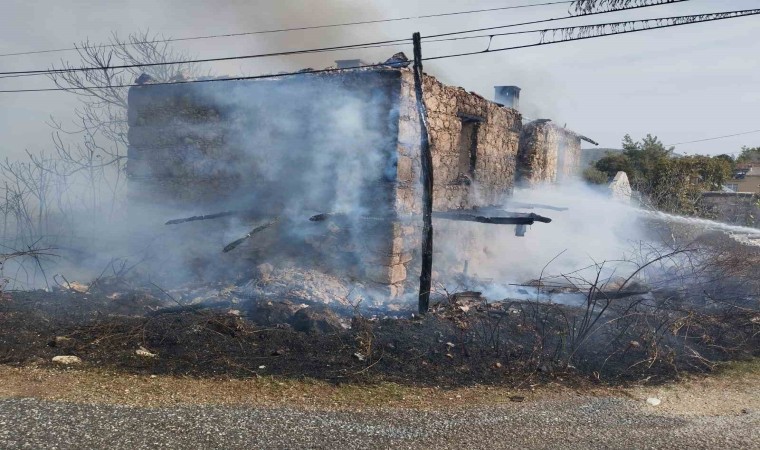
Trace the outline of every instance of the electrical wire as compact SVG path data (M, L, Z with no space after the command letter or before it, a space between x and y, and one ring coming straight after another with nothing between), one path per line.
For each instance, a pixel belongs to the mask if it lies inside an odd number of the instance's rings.
M226 61L231 60L260 58L348 50L385 47L391 46L410 45L410 39L398 39L400 40L382 41L373 43L357 44L282 52L214 58L210 58L201 60L138 64L111 66L103 68L83 68L55 69L26 72L0 72L0 79L54 74L59 73L75 72L97 70L110 70L156 66L163 65ZM586 27L598 27L642 23L703 16L704 14L666 17L652 19L642 19L626 21L586 24L568 27L563 27L525 30L510 32L486 34L481 35L452 37L430 40L425 42L430 43L500 37L502 36L554 32Z
M681 142L672 144L668 144L665 146L676 146L686 144L696 143L716 140L745 135L757 133L760 133L760 129L754 130L732 134L696 140L688 141ZM739 153L738 151L733 153Z
M495 30L498 29L545 23L554 21L578 18L604 14L642 9L650 7L667 5L686 2L691 0L670 0L666 3L645 4L621 8L616 9L606 10L554 18L543 19L531 21L499 26L488 27L463 31L443 33L425 36L422 40L433 38L464 34L475 32Z
M86 86L66 88L45 88L31 89L9 90L0 90L0 94L5 93L38 92L67 91L76 91L98 89L107 89L141 87L201 83L229 81L235 81L278 78L283 77L294 76L342 71L350 71L362 69L386 67L385 68L393 67L391 65L382 63L341 69L336 68L332 68L313 70L303 70L295 72L285 72L273 74L249 76L227 77L201 79L183 80L163 82L154 82L142 84L123 84L100 86Z
M743 10L724 12L714 14L737 14L732 16L718 17L706 19L699 19L682 23L670 24L641 29L618 31L595 35L575 37L554 41L549 41L532 44L493 49L488 48L482 51L436 56L421 59L427 61L512 50L564 43L573 41L607 37L615 35L633 33L693 24L751 16L760 14L760 10ZM230 81L272 78L299 75L303 75L304 71L299 72L289 72L277 74L240 77L217 78L198 80L187 80L171 82L151 83L142 86L150 86L172 84L179 84L220 81ZM7 90L0 90L1 93L68 91L121 88L140 86L135 84L123 84L121 85L93 86L66 88L50 88ZM364 69L375 67L388 67L390 64L375 64L355 68L343 69L326 69L309 71L306 73L323 73L341 70Z
M342 23L323 25L252 31L246 32L172 38L138 41L126 43L126 45L134 45L199 40L267 34L309 30L371 24L413 20L490 12L545 6L550 6L562 4L571 4L574 0L563 0L529 4L480 9L453 12L422 15ZM119 46L119 44L104 44L92 46L84 46L32 51L8 53L0 54L0 57L16 56L81 50L86 49L111 48Z
M312 49L239 56L176 61L172 61L157 63L129 64L99 67L85 67L54 69L44 69L13 71L0 72L0 78L12 78L22 76L31 76L48 75L58 73L120 69L166 65L172 65L202 63L281 56L289 56L309 53L378 47L392 45L410 41L406 38L361 44L356 44ZM608 10L534 21L510 24L492 27L474 29L438 34L422 37L423 40L439 37L451 36L476 32L507 28L555 21L624 11L668 4L685 2L691 0L668 0L667 3L646 4L612 10ZM439 39L431 42L441 42L445 39ZM505 35L510 33L498 34ZM460 39L468 39L464 37Z
M760 9L753 10L731 11L712 14L738 14L732 16L718 17L681 23L676 23L650 27L648 28L617 31L595 35L574 37L555 41L544 41L532 44L492 49L490 47L480 51L468 52L423 58L423 60L435 60L489 53L535 47L546 45L557 44L574 41L591 39L653 30L694 24L752 16L760 14ZM582 25L577 27L569 27L566 29L573 28L582 28ZM711 14L702 14L698 16L706 16ZM680 16L683 17L696 17L694 16ZM657 19L649 19L657 21Z
M671 20L683 19L687 21L692 18L695 18L724 13L710 13L706 14L699 14L641 19L635 19L623 21L588 24L583 24L571 26L551 28L524 30L509 32L484 34L471 36L463 36L428 40L427 43L489 38L512 35L516 35L538 33L542 33L546 34L585 28L614 27L625 25L636 26L636 24L644 24L652 22L661 22ZM752 11L760 11L760 10L748 10L736 11L725 13L740 13Z
M292 55L351 50L412 45L411 38L377 43L359 44L330 47L284 52L248 55L231 57L225 57L203 60L198 60L198 62L214 62L239 59L251 59ZM4 74L0 71L0 79L39 76L46 76L57 73L65 73L71 71L86 71L105 70L168 65L195 64L196 60L190 61L177 61L158 63L126 65L120 66L112 66L97 68L81 68L44 70L27 73L14 73Z
M59 73L67 73L106 70L115 70L133 68L139 68L170 65L191 64L249 59L272 57L325 52L350 49L358 49L369 48L405 42L411 42L410 37L405 39L391 40L357 44L289 51L225 57L221 57L179 61L157 62L148 63L128 64L98 67L82 67L55 69L48 69L0 72L2 76L24 75L30 76L35 75L47 75Z

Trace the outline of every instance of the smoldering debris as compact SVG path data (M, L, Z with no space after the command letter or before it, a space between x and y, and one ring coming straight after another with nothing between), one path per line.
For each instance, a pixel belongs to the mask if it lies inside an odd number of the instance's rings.
M245 213L240 211L226 211L224 212L217 213L195 216L178 219L173 219L166 222L165 221L165 225L173 225L196 221L206 220L210 220L227 217L235 216L239 216Z
M404 288L419 272L419 202L416 115L407 73L386 68L363 77L303 77L255 84L227 83L224 91L214 91L209 83L184 90L189 85L136 87L130 94L130 178L134 180L129 213L135 229L112 228L100 255L144 245L147 257L118 269L112 260L93 283L61 282L53 292L11 293L0 306L6 360L19 365L64 349L88 364L102 364L137 371L184 374L257 376L263 373L336 379L373 376L447 383L497 382L511 376L573 376L610 380L672 377L683 370L710 370L715 361L758 353L757 277L737 266L737 260L679 246L672 232L663 240L634 207L571 181L574 158L580 150L580 136L561 128L536 121L530 140L522 179L532 187L513 190L521 120L519 112L425 77L428 92L448 93L429 100L431 140L442 145L437 169L443 181L436 188L435 278L432 308L428 316L415 315L409 303L418 293Z
M261 375L306 376L335 380L378 378L418 382L419 376L437 383L509 382L513 377L535 376L545 380L667 380L684 371L710 371L716 361L757 355L760 322L757 254L721 233L705 235L692 247L677 249L648 245L622 259L578 262L548 258L530 277L516 279L514 268L532 264L533 252L553 252L551 245L590 250L589 242L603 249L607 237L618 246L620 238L599 224L588 224L588 212L609 214L623 231L641 226L613 204L598 202L596 209L577 203L553 214L556 236L529 232L524 254L505 251L492 268L512 271L510 276L481 277L482 266L472 259L467 272L445 271L446 254L437 259L438 269L430 315L420 319L404 301L390 302L380 286L298 265L269 262L247 269L235 280L190 283L184 286L139 285L139 278L107 276L82 286L74 280L62 281L55 292L9 293L0 306L2 348L13 349L3 360L15 364L49 364L50 358L64 351L83 360L82 366L102 365L140 373L253 376ZM298 223L322 228L348 218L334 213L318 213L312 223L304 216ZM682 236L682 228L661 230L651 225L647 231L653 235ZM543 205L565 204L550 187ZM490 248L518 243L497 233ZM135 353L142 346L156 357L141 357ZM193 227L214 221L202 220L186 224ZM582 241L595 232L600 241Z
M529 376L545 380L667 380L684 371L709 371L717 361L757 355L760 326L757 279L758 255L722 234L702 236L696 247L669 248L657 237L668 236L670 245L694 240L679 228L689 224L663 222L642 224L639 214L629 206L606 200L591 191L563 186L516 193L519 201L497 209L516 210L552 206L552 229L534 228L522 240L508 237L501 226L446 220L445 236L464 237L457 226L488 227L474 230L491 233L481 261L477 252L447 253L454 240L439 239L431 313L421 319L403 298L391 303L383 287L349 276L339 276L303 264L303 252L294 261L257 256L256 266L247 260L235 278L217 277L163 288L158 284L139 284L144 272L122 270L113 262L107 274L88 284L62 278L55 292L9 293L0 306L2 348L11 350L2 360L14 364L49 364L50 358L65 352L83 360L82 367L103 366L141 373L253 376L261 375L306 376L334 380L378 379L455 384L502 382ZM251 235L229 256L239 261L262 244L287 252L288 246L273 245L265 229L252 234L252 226L272 219L226 215L165 227L156 219L157 228L193 227L200 241L219 228L215 221L230 221L234 230L200 248L218 255L226 242L247 232ZM323 242L348 219L373 217L371 211L356 215L315 211L276 225L288 229L292 221L302 230L319 230L312 237ZM464 256L469 266L464 272L455 263ZM143 357L136 353L142 346L156 357ZM186 237L172 232L171 236L182 246ZM636 253L630 249L635 237L640 238ZM488 218L492 211L485 208L476 213Z
M226 253L231 251L238 247L241 244L252 237L254 235L271 227L275 225L279 222L279 218L275 218L261 225L255 227L244 236L228 244L224 247L222 251Z
M586 299L591 306L556 301L562 295L551 295L552 301L533 298L529 289L525 299L488 300L480 291L466 291L434 296L430 313L424 318L417 317L409 310L392 313L360 307L362 300L340 285L325 287L318 274L286 273L273 267L259 267L256 286L247 286L248 297L240 290L219 287L215 296L201 288L113 295L107 291L67 292L66 311L61 311L61 293L15 292L0 305L0 339L3 363L49 365L52 357L65 353L81 360L81 367L107 367L134 373L246 377L268 375L307 377L337 381L388 380L418 384L468 385L474 383L519 383L529 376L537 381L576 382L591 378L609 382L631 380L665 381L684 371L709 371L717 360L757 355L760 333L760 312L748 303L727 304L725 298L701 309L682 302L671 292L657 291L647 294L630 290L616 297L604 291ZM293 291L292 286L302 282L308 291ZM345 303L333 300L347 294ZM143 348L153 356L137 354ZM322 288L325 298L314 297Z

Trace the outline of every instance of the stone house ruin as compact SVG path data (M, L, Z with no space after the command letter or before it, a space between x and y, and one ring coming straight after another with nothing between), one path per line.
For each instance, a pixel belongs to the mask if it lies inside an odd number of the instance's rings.
M130 88L128 172L131 206L158 206L167 217L233 211L217 221L198 222L180 226L195 247L204 249L184 256L204 268L231 265L243 255L260 262L295 259L387 288L394 297L415 285L421 235L420 130L412 70L396 63L383 67L340 70L261 79L152 85L148 83ZM445 85L426 74L423 83L434 172L434 211L442 214L477 211L501 206L521 177L530 183L558 181L576 174L581 136L544 121L523 125L518 106L519 88L498 86L496 102L460 88ZM436 239L461 239L463 250L474 242L446 220L436 220ZM245 234L254 224L269 224L234 252L220 253L218 245Z
M549 182L561 182L577 176L581 171L581 140L597 145L595 141L559 126L546 119L540 119L528 123L523 126L520 138L519 150L519 158L517 163L518 173L518 179L528 185L532 185Z

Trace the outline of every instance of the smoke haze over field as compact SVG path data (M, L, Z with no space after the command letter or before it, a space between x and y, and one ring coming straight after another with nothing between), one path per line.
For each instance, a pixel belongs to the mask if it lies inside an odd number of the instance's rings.
M95 370L176 381L176 377L308 379L366 387L387 382L429 387L502 386L513 391L526 384L661 383L690 372L707 373L726 360L760 356L760 195L728 188L744 167L730 158L682 157L657 145L757 129L758 18L758 1L587 0L594 8L670 1L669 5L555 23L571 29L434 42L429 39L518 22L568 16L568 6L537 0L227 0L37 1L5 0L0 27L0 363L34 371ZM676 149L721 154L760 144L760 132ZM625 155L590 168L582 142L616 150L625 134ZM642 33L573 42L611 32L642 31L628 22L592 25L604 21L650 18ZM708 14L719 9L757 8L732 21L692 24L738 13ZM524 5L532 1L536 7L465 14L452 11ZM79 45L73 51L9 56L13 53ZM62 92L11 93L8 89L51 89ZM353 45L354 49L332 53L318 48ZM647 26L691 25L652 32ZM420 31L425 74L419 69ZM518 52L491 51L522 44Z
M760 98L750 90L759 67L756 59L745 57L760 50L752 35L752 18L518 51L426 62L425 69L446 84L459 85L491 99L494 85L522 86L521 112L529 119L550 118L596 140L604 147L617 147L623 134L656 134L666 143L753 129ZM136 30L150 29L165 36L179 37L328 24L504 6L504 2L487 0L465 3L451 1L406 3L388 0L360 3L336 0L319 5L292 0L279 2L224 2L210 7L206 2L132 2L106 5L101 2L78 2L74 8L56 3L10 1L0 22L0 53L65 47L89 38L91 43L106 42L112 32L123 37ZM491 236L489 248L471 262L470 273L503 281L518 281L538 277L549 260L551 273L568 272L598 261L619 259L631 243L645 238L637 223L637 213L582 186L516 191L515 201L567 206L569 211L545 213L555 221L532 226L525 238L514 238L512 229L475 225ZM554 6L478 14L230 38L176 42L176 49L201 58L281 51L403 38L418 30L424 35L566 15L566 6ZM368 145L385 137L371 132L358 117L359 101L348 97L341 108L333 108L335 136L319 136L322 157L297 163L314 169L314 178L299 177L303 204L292 204L288 216L302 216L325 192L308 190L309 186L324 188L334 179L344 186L360 185L387 169L373 154L356 154L334 137L347 134ZM51 115L66 124L71 121L78 100L67 93L0 94L1 156L13 159L50 148L49 127L44 123ZM90 216L77 217L67 225L92 238L94 258L84 254L71 269L82 269L76 277L94 276L107 260L138 254L130 242L150 243L152 238L133 234L142 227L157 227L167 218L152 212L124 227L98 222ZM369 62L381 61L401 49L411 56L411 48L402 46L218 63L200 68L218 75L256 74L331 66L335 59L361 58ZM615 20L736 9L755 6L742 0L651 8L615 16ZM78 65L75 52L0 57L3 71L46 68L61 58ZM760 137L750 135L678 149L712 153L736 152L742 144L756 145ZM484 41L424 43L425 57L483 49ZM269 167L259 175L264 179L296 178L282 167L294 162L253 151L247 156L265 161ZM324 210L314 209L312 213L337 211L363 215L353 189L345 189ZM222 234L206 241L200 250L215 249L247 232L249 224L232 221ZM3 89L50 87L51 81L44 77L0 79ZM536 42L534 37L495 37L492 48ZM252 126L244 141L270 143L267 133ZM184 245L163 229L160 234L169 247ZM561 22L571 24L608 21L603 19ZM298 127L302 124L278 121L279 127ZM76 194L67 201L78 205L84 198ZM178 215L214 212L178 210ZM300 110L297 97L288 104ZM342 165L335 170L329 166L336 160ZM245 203L225 206L245 209ZM158 256L171 260L171 251ZM446 265L446 255L436 263Z
M650 240L640 220L640 211L632 206L612 199L604 190L594 189L579 182L559 185L546 185L516 190L513 197L506 200L506 209L511 211L532 212L552 218L552 223L537 223L529 227L524 237L514 237L514 227L477 224L458 225L463 233L466 228L474 231L487 246L474 252L468 262L468 273L476 278L491 279L498 283L518 283L546 276L565 274L599 263L605 263L605 272L608 276L617 269L621 275L633 269L633 263L621 261L637 242ZM435 243L443 255L436 265L445 266L457 259L457 243L455 239L441 239ZM521 204L545 205L568 209L561 211L538 208L532 209L522 209ZM588 277L594 275L597 270L593 267L575 275ZM554 282L566 283L561 277Z
M448 84L460 85L491 98L493 85L515 84L523 87L523 112L530 117L549 117L597 140L605 147L618 147L625 132L635 137L653 133L667 144L757 129L753 116L760 105L760 97L752 89L759 62L750 56L760 51L755 35L755 17L539 48L430 62L425 69ZM50 1L30 2L11 0L4 2L4 13L0 19L0 53L64 47L88 38L93 42L103 42L114 32L122 36L139 29L177 37L356 21L523 4L527 2L486 0L474 2L439 1L403 2L388 0L361 2L245 1L203 2L184 1L78 2L72 4ZM225 56L401 38L420 30L423 35L566 15L566 6L558 5L479 14L231 38L178 42L176 47L199 57ZM51 115L66 121L77 102L66 93L0 94L0 127L2 156L20 157L26 148L34 152L50 148L49 130L44 123ZM399 49L411 54L411 49L390 47L288 58L222 63L205 67L217 74L262 73L332 65L333 59L358 58L378 62ZM758 5L750 0L728 0L649 8L616 16L614 20L750 8ZM62 59L76 63L75 52L1 57L0 65L5 71L48 67ZM677 147L677 152L721 153L738 151L742 145L760 145L760 134ZM425 45L423 52L429 56L482 49L487 44L476 40ZM48 87L52 84L44 77L1 79L4 89ZM496 37L492 48L534 42L532 38ZM559 22L576 24L608 21L605 15L592 20Z

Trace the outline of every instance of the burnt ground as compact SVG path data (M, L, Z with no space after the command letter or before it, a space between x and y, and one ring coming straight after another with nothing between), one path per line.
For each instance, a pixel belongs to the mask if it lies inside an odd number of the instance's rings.
M7 293L0 310L0 363L11 365L53 365L50 361L55 355L73 355L82 358L83 366L112 367L135 373L249 377L261 375L353 381L372 378L440 384L466 384L478 381L498 382L514 371L515 366L496 366L503 358L487 357L476 352L474 348L457 345L459 331L451 320L432 316L421 320L388 318L370 319L342 317L319 305L310 305L311 315L291 313L292 302L266 302L261 306L241 312L215 307L166 307L144 294L132 294L130 298L132 313L127 313L126 301L117 303L102 294L34 291ZM154 357L138 355L136 351L141 348L153 353Z
M760 356L760 315L755 311L735 308L716 310L711 313L648 311L621 315L614 326L583 335L575 332L584 319L584 310L554 305L515 302L487 304L473 293L442 298L425 318L416 318L409 312L393 318L370 316L371 311L330 309L320 304L300 305L288 300L256 299L230 306L222 303L185 306L167 301L165 293L149 288L125 290L122 285L117 293L115 288L92 288L85 293L71 290L6 292L0 301L0 364L15 366L53 366L53 356L75 355L84 362L73 366L115 369L129 373L245 378L272 375L291 378L310 378L338 383L387 381L428 386L463 386L477 384L525 385L553 381L566 383L644 380L651 382L669 380L684 372L709 372L716 361ZM642 307L637 299L614 305L620 312Z

